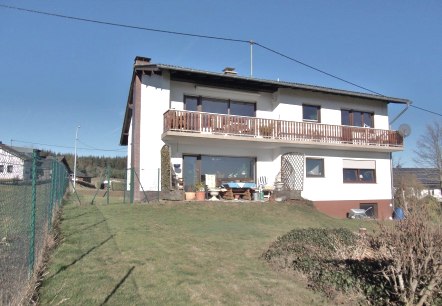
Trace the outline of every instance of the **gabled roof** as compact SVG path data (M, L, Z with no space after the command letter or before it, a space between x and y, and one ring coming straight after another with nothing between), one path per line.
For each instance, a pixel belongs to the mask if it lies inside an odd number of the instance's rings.
M57 159L58 162L62 163L65 167L69 175L70 174L74 172L71 170L69 165L65 157L66 156L58 156Z
M4 144L0 144L0 149L4 150L6 152L19 158L23 160L28 160L32 158L30 155L25 153L17 147L14 147L8 146Z
M150 62L150 58L136 56L127 103L123 126L120 141L120 145L128 145L128 134L132 112L133 85L137 73L146 74L160 74L164 71L170 72L170 80L196 83L202 85L230 89L261 92L276 92L278 89L283 88L322 93L332 95L337 95L365 99L387 103L411 104L411 101L407 99L391 97L345 90L298 83L261 79L250 77L214 72L163 64L154 64Z
M426 188L440 188L440 178L438 169L430 168L393 168L393 173L394 185L396 188L400 177L406 175L414 175L419 182Z
M262 79L250 77L227 74L220 72L213 72L163 64L150 64L135 66L135 69L140 70L154 71L159 70L166 70L170 72L172 80L178 80L189 81L197 83L214 82L212 85L224 86L231 89L236 88L250 90L274 92L281 88L285 88L309 91L327 93L325 94L341 95L381 101L388 103L410 104L411 100L385 96L358 92L319 86L299 83Z

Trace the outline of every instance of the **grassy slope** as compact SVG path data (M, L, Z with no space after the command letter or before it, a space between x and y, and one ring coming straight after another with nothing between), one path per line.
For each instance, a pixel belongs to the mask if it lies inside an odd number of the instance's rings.
M64 218L61 227L64 238L62 243L53 255L41 292L41 305L56 304L62 301L68 305L91 304L100 304L106 301L112 305L135 304L158 304L181 305L197 304L214 305L220 304L237 305L304 304L323 305L322 297L306 289L304 284L295 281L288 275L275 272L259 257L277 237L296 227L350 227L356 229L360 224L354 221L333 219L314 211L310 207L285 204L239 203L220 204L216 203L177 204L129 205L119 204L88 206L67 205L64 209Z

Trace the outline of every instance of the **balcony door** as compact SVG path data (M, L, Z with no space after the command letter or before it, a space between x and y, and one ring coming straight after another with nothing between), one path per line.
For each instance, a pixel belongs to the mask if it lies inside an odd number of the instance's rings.
M185 109L189 111L196 111L219 114L233 115L238 116L242 116L255 117L256 107L256 103L247 102L235 101L228 99L216 99L212 98L202 97L184 96Z

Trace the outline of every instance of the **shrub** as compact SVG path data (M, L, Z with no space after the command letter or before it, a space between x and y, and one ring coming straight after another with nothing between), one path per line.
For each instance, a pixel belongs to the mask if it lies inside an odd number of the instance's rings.
M270 247L263 255L264 259L282 269L291 269L301 272L307 276L309 288L321 292L332 299L344 292L356 304L362 300L369 301L375 304L389 303L389 298L382 285L382 274L373 273L373 271L383 269L383 263L365 257L368 247L365 235L361 236L353 233L347 229L296 229L279 238Z
M296 229L277 239L263 255L264 259L282 269L293 269L306 275L311 288L322 292L331 299L341 291L348 296L364 296L365 303L376 305L442 305L442 226L440 213L435 215L427 201L423 200L408 201L405 220L379 224L379 230L375 235L355 234L346 229Z
M409 208L406 212L406 219L397 222L392 226L381 224L379 234L372 239L372 244L376 252L379 261L388 262L387 266L382 269L382 273L395 298L405 305L416 305L433 304L437 299L440 303L442 299L441 289L442 283L442 227L439 216L435 223L436 216L432 214L428 203L425 199L407 203Z

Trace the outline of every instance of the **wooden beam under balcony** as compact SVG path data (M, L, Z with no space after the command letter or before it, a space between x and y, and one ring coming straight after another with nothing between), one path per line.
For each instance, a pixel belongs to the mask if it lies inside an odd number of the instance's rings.
M386 152L403 150L403 137L396 131L337 125L332 125L304 122L287 121L252 117L237 116L180 110L168 110L164 115L163 136L174 135L203 138L219 138L227 136L231 139L255 141L262 141L292 144L311 144L315 147L319 146L338 147L344 146L348 149L368 148Z

